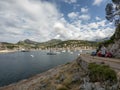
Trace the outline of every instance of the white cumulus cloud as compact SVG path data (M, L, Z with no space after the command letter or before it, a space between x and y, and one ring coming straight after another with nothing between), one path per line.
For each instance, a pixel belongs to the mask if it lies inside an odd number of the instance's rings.
M76 12L72 12L68 14L68 17L73 19L79 16L80 15Z
M75 3L78 1L76 0L62 0L65 2L70 4Z
M94 0L93 5L95 5L99 6L104 0Z
M67 40L69 39L88 40L93 40L110 36L113 34L114 30L114 29L110 27L111 25L110 23L106 23L106 20L102 20L102 19L95 22L91 22L87 23L87 19L88 20L92 19L88 13L83 13L81 14L77 12L72 12L68 14L68 16L71 20L73 17L73 21L71 23L67 21L64 17L64 16L57 8L55 4L46 1L34 0L0 0L0 41L16 42L20 40L27 39L29 39L37 41L45 41L56 38L57 39ZM76 2L77 0L74 1L70 0L72 2ZM86 23L83 23L83 21L86 21ZM85 12L85 10L82 11Z
M87 13L88 12L88 8L81 8L81 12L83 13Z
M94 18L97 20L101 20L101 18L97 16Z
M83 20L89 20L91 18L90 15L86 14L82 14L84 15L80 15L79 18Z

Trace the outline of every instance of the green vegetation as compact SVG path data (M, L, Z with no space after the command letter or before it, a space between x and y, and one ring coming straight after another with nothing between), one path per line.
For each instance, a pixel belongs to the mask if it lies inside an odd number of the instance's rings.
M66 86L62 85L58 85L57 88L57 90L69 90Z
M116 29L114 36L114 39L118 40L119 38L120 40L120 23Z
M94 63L90 63L88 67L89 71L89 76L91 81L94 82L98 82L99 81L100 82L109 80L111 82L116 82L117 80L116 72L109 67L110 66L103 65L99 65Z
M63 41L58 39L54 39L44 42L40 43L35 41L32 41L28 39L25 40L21 41L20 41L17 43L16 44L8 43L3 44L3 42L2 45L4 45L6 48L11 49L25 48L28 49L44 49L48 48L46 49L53 48L69 48L82 47L82 46L85 47L89 47L87 48L92 47L96 48L97 47L97 43L95 42L90 41L78 40L71 40Z
M114 36L114 34L110 39L102 42L99 42L98 45L102 45L103 43L104 46L108 46L110 44L114 43L114 38L113 40Z
M110 39L99 43L99 45L104 44L106 46L110 45L108 44L113 44L115 40L116 40L120 39L120 24L119 24L116 29L114 34L112 35Z
M18 48L18 45L11 43L1 42L3 43L0 43L1 44L0 48L5 49L11 49Z
M70 62L68 62L64 65L66 65L70 64Z
M72 84L72 75L67 75L66 73L66 78L64 79L63 84L64 85L67 87L69 87L70 84Z
M46 48L50 48L60 43L61 42L63 41L59 39L53 39L51 40L37 44L38 45L44 49Z
M87 46L90 47L96 47L97 45L97 43L95 42L90 41L78 40L66 40L68 41L63 41L57 44L50 46L48 46L48 48L51 47L59 47L57 48L70 47L72 48L77 47Z

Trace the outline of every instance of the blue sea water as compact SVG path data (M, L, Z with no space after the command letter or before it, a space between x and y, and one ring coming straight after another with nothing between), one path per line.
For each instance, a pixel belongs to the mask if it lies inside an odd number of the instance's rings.
M79 53L75 52L72 54L71 54L67 52L62 53L55 55L49 55L45 54L48 52L44 51L31 51L29 52L17 52L4 54L0 54L0 86L2 86L17 82L23 79L26 79L37 74L44 72L50 69L59 65L64 64L68 62L70 62L76 59L77 58L77 54Z

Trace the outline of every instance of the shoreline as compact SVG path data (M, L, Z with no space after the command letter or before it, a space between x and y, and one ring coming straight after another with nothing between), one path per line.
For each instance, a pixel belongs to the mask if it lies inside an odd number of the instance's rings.
M86 63L89 63L85 60L84 60L85 58L84 58L80 56L81 57L79 57L71 62L69 62L65 64L59 65L46 71L42 73L37 74L27 79L24 79L19 81L15 83L10 84L2 87L0 87L0 90L52 90L49 88L59 87L59 85L64 85L68 84L72 82L71 80L77 80L75 81L80 80L82 80L79 78L83 78L84 75L86 75L87 65ZM74 90L78 90L81 83L77 82L78 84L73 83L73 86L71 86L72 90L73 90L74 87ZM98 58L94 58L95 61L98 62L100 62L96 59ZM119 74L120 76L120 72L116 72L118 76ZM90 58L89 56L87 59L89 60ZM100 60L101 62L101 57ZM93 59L92 57L91 59ZM81 61L82 59L82 63ZM63 82L62 80L63 78Z
M37 83L46 81L47 80L51 78L55 78L53 77L59 75L57 74L63 72L63 69L67 69L69 67L65 67L71 65L71 64L74 65L74 64L77 65L76 63L76 59L74 60L71 62L69 62L65 64L59 65L46 71L35 75L29 78L21 80L17 82L9 84L9 85L2 86L1 85L0 90L15 90L13 89L18 90L25 90L30 87L30 89L32 85L35 85L36 87ZM32 90L31 88L30 90Z
M16 50L0 50L0 54L9 53L18 51Z

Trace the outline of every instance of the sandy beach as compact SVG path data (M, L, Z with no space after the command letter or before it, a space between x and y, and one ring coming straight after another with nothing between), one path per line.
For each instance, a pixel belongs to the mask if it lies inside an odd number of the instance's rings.
M0 54L5 53L15 52L17 50L0 50Z

